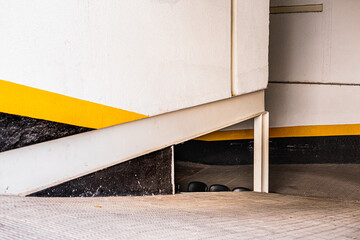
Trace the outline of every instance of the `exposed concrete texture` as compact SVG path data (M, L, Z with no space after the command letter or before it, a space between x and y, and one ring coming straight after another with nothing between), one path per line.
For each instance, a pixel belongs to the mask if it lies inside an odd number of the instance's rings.
M136 239L277 239L360 239L360 203L323 199L287 196L247 192L233 193L194 193L165 196L89 198L44 198L0 197L0 239Z
M360 164L281 164L279 165L270 165L270 192L295 195L323 197L332 198L354 200L360 200ZM201 181L209 185L214 184L222 184L227 186L231 189L237 187L244 187L252 189L253 183L253 165L247 165L227 166L209 165L180 162L176 162L176 185L178 190L185 191L189 182L194 181Z

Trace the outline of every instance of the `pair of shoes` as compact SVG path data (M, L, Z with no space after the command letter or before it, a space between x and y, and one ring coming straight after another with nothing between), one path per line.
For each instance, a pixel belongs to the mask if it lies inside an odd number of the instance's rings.
M231 191L227 186L216 184L211 185L209 189L208 190L208 186L204 183L200 182L190 182L188 185L188 192L208 192L206 191L212 192ZM245 191L251 191L250 189L242 187L237 187L232 190L232 191L236 192Z

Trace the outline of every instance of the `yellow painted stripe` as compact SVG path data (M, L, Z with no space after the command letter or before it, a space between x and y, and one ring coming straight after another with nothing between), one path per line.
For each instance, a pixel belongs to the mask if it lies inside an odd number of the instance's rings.
M270 132L269 134L270 138L298 137L306 137L329 136L335 136L356 135L360 135L360 124L347 124L343 125L326 125L304 126L284 127L274 128L270 128ZM219 131L197 138L194 140L211 141L237 140L248 139L253 139L254 135L252 129L248 129L244 130Z
M136 120L144 118L148 116L128 111L107 106L58 94L2 80L0 80L0 112L24 116L41 119L85 127L98 129Z
M214 132L197 138L194 140L211 141L216 141L233 140L252 139L254 138L254 134L252 129L248 129L244 130L240 130L224 131L220 131Z

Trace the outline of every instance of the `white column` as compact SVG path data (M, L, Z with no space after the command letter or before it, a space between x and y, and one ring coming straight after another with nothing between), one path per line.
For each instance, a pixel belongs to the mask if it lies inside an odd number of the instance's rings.
M264 192L268 193L269 191L269 112L267 112L263 114L262 129L263 134L262 139L262 188L262 192Z
M172 153L171 166L171 181L172 189L172 193L174 196L176 191L175 186L175 169L174 154L174 145L172 145L171 148Z
M269 193L269 113L267 112L257 116L254 120L254 192L264 192Z

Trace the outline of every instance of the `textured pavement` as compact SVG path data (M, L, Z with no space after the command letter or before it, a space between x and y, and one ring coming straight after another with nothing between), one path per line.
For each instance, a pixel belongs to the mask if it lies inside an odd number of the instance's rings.
M170 239L338 239L360 239L360 202L335 200L273 194L265 194L249 192L225 192L221 193L188 193L164 196L88 198L30 198L7 196L0 196L0 239Z
M329 198L334 198L348 200L356 200L360 201L360 164L277 164L279 165L270 164L270 192L290 195L294 195ZM209 165L186 162L176 162L176 180L177 188L182 191L186 191L188 183L192 181L200 181L205 183L209 186L212 184L222 184L231 188L242 187L253 188L253 165Z

